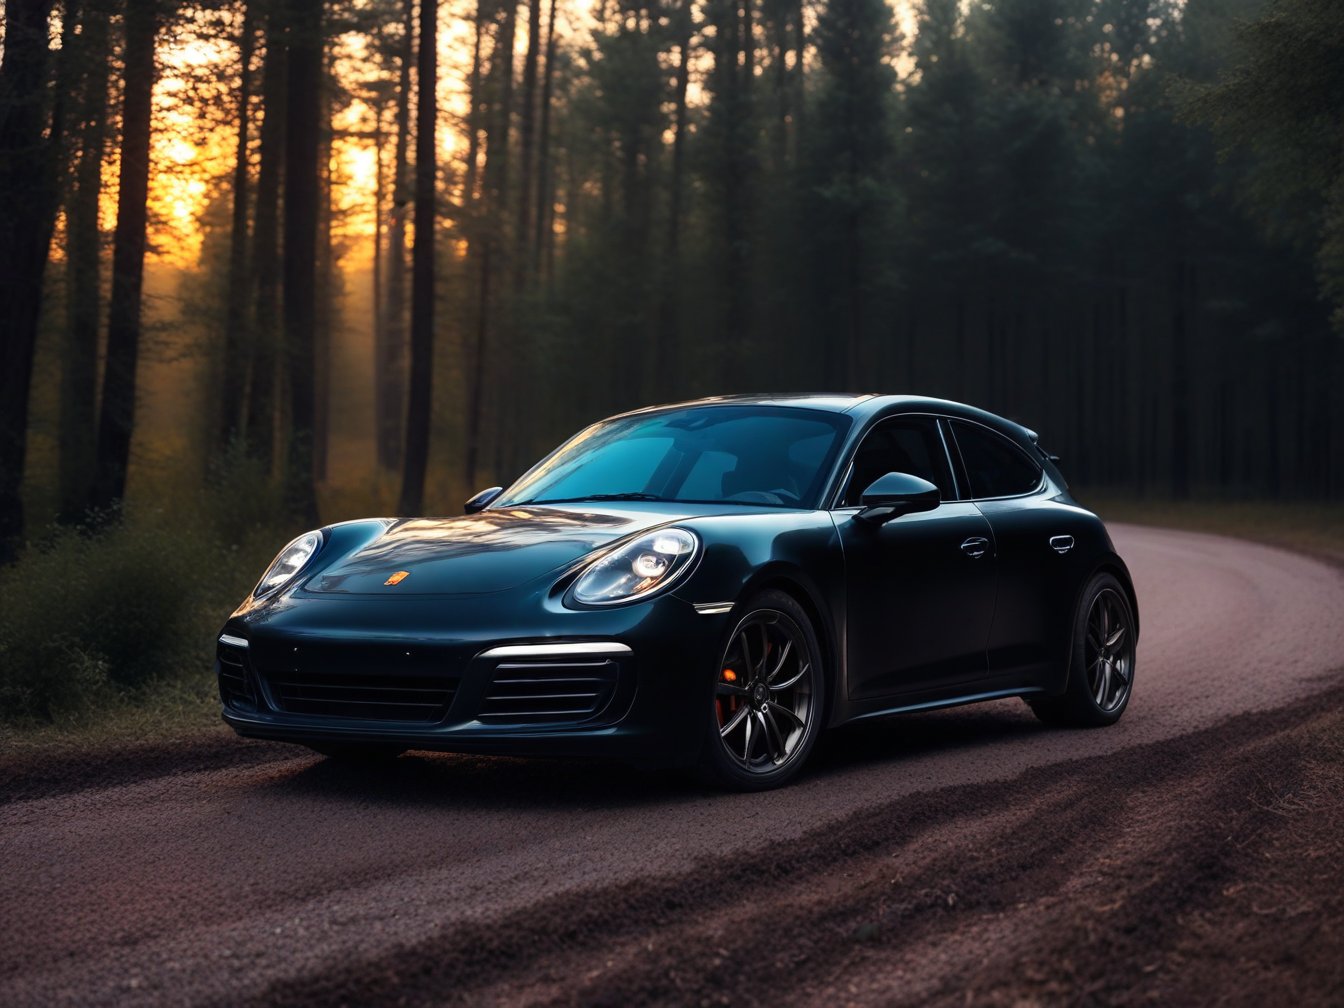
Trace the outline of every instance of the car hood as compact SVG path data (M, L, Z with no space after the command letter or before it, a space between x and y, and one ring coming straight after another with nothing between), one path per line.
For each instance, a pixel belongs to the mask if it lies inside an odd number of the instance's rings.
M503 591L569 565L615 539L687 516L686 510L603 508L584 506L579 508L523 507L492 510L451 518L415 519L396 522L369 543L317 570L304 585L304 591L321 594L382 595L387 596L477 594ZM407 572L394 586L386 583L396 572Z

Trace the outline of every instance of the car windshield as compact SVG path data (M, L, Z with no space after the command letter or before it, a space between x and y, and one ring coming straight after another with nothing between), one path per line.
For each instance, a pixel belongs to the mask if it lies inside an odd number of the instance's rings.
M796 407L725 404L648 412L604 421L585 429L535 466L503 494L492 507L594 500L648 500L714 503L736 503L794 508L815 508L828 472L850 420L843 415Z

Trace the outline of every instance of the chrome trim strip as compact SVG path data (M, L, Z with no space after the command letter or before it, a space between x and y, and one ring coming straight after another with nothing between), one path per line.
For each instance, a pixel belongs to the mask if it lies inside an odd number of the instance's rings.
M612 641L596 641L594 642L575 642L509 645L494 647L483 652L479 657L488 658L521 657L540 657L586 655L617 655L632 654L632 649L624 644Z
M248 648L249 644L248 640L228 634L222 634L219 638L219 643L238 648Z
M697 612L702 615L713 615L725 613L731 610L735 603L731 601L726 602L697 603L693 606Z

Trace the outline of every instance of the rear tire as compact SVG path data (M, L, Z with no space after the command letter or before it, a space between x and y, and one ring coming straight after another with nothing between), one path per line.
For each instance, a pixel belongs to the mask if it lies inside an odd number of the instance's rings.
M1074 620L1068 679L1064 693L1058 697L1027 700L1038 719L1047 724L1065 727L1099 727L1114 724L1124 713L1132 693L1136 661L1135 619L1128 595L1120 581L1111 573L1098 573L1087 585L1080 597Z
M741 606L715 673L713 693L706 712L705 737L698 771L712 785L736 791L757 791L780 787L795 777L807 759L821 729L825 700L825 678L815 631L805 611L791 596L779 591L764 591Z

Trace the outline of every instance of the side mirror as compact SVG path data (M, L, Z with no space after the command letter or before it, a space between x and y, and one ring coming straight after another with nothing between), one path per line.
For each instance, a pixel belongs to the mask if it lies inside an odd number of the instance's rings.
M496 486L481 491L466 501L464 508L465 514L474 514L483 510L497 498L503 491L502 487Z
M941 499L940 491L935 485L922 478L907 473L893 472L880 477L861 494L862 509L856 517L879 524L906 514L934 510L939 506Z

